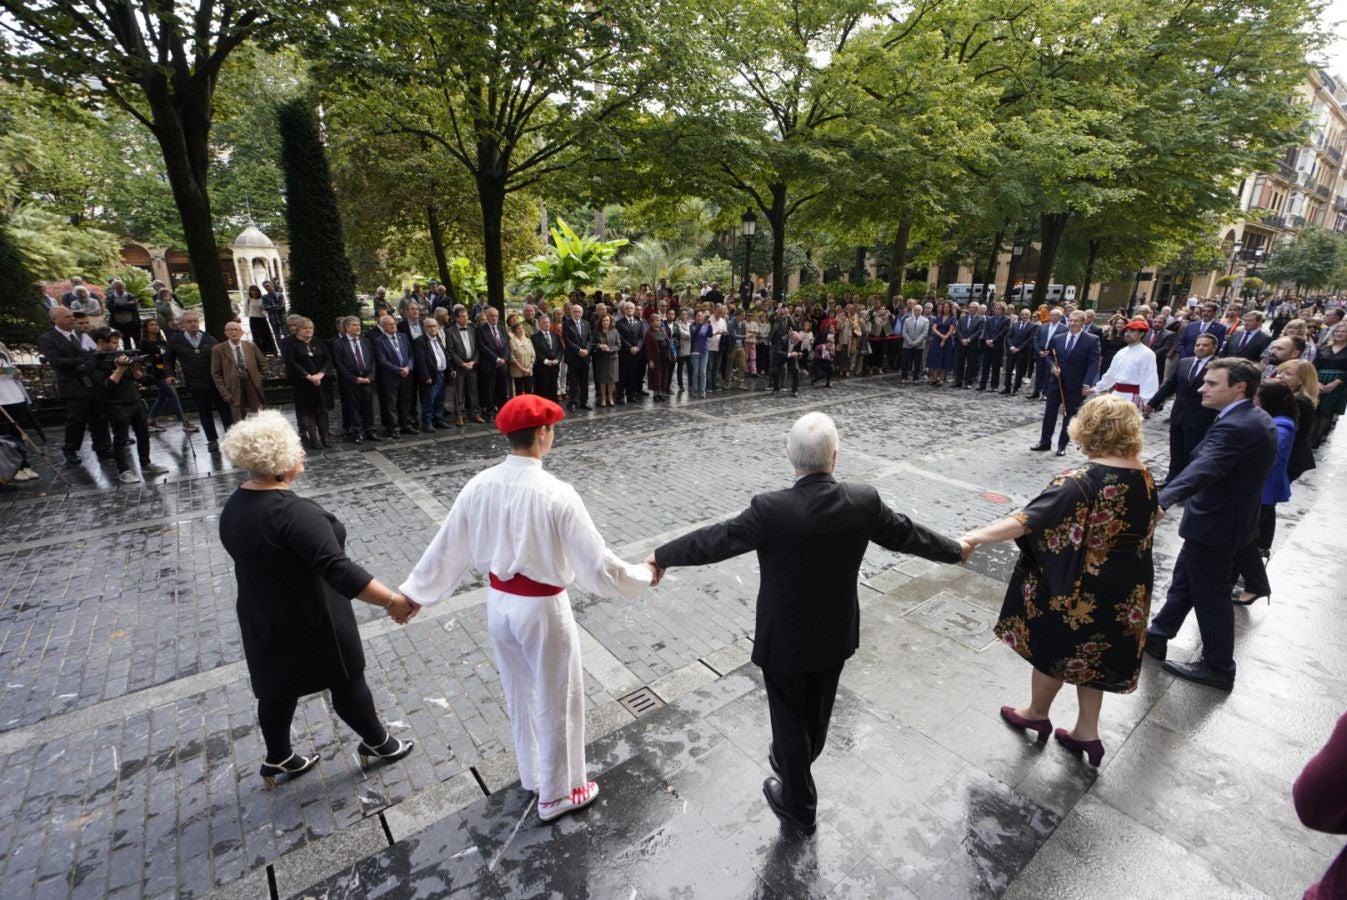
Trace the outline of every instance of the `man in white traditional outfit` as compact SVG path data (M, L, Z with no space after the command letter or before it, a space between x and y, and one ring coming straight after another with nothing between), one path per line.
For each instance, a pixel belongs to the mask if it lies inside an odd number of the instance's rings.
M419 605L429 605L450 596L470 568L490 574L487 595L488 625L504 687L522 786L538 794L539 817L546 822L593 802L599 788L586 771L584 719L585 700L578 633L565 587L573 581L593 595L635 597L656 580L652 568L626 563L609 550L574 488L542 469L542 458L552 449L556 423L566 415L559 405L538 395L524 394L507 401L495 418L497 428L509 438L510 452L504 461L474 476L460 493L442 526L399 591Z
M1158 391L1159 386L1154 351L1141 342L1150 326L1139 318L1128 323L1123 333L1125 346L1116 353L1107 370L1094 387L1094 393L1110 390L1124 395L1140 408Z

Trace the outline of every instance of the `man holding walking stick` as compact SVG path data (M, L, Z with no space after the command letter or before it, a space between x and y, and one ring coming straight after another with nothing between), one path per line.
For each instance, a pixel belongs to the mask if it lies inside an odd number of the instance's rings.
M1064 457L1068 441L1067 426L1099 378L1100 343L1098 338L1084 330L1085 318L1084 311L1076 310L1071 313L1067 331L1056 335L1049 346L1049 357L1052 363L1045 387L1046 399L1040 442L1029 449L1038 452L1050 450L1059 410L1064 412L1056 455Z

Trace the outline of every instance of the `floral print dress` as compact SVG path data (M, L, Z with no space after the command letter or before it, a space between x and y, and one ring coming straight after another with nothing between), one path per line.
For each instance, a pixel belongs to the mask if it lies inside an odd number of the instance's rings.
M1146 635L1153 583L1152 538L1158 510L1158 494L1149 471L1089 463L1057 476L1039 496L1013 515L1028 529L1016 542L1021 550L995 630L1002 640L1040 671L1071 684L1124 694L1136 689Z

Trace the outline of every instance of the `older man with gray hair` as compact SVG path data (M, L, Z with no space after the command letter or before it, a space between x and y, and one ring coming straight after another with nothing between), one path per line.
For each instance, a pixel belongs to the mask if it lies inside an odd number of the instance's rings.
M858 569L871 541L887 549L947 563L960 563L971 547L927 529L891 509L871 484L837 482L833 476L838 450L838 433L832 418L814 411L796 420L787 437L786 452L796 477L792 487L755 496L746 510L730 520L696 530L657 548L648 561L660 576L669 567L712 563L756 550L761 571L752 659L762 670L770 709L772 740L767 759L775 775L762 785L768 804L781 819L810 834L816 827L817 794L809 768L822 752L842 666L859 646Z

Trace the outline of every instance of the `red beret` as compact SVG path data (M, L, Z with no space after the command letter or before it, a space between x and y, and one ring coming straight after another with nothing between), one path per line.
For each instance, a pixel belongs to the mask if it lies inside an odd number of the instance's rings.
M1150 329L1147 323L1141 320L1132 320L1126 325L1124 330L1149 331Z
M496 415L495 422L500 433L508 434L521 429L553 424L562 420L566 416L561 406L552 401L535 394L521 394L508 401Z

